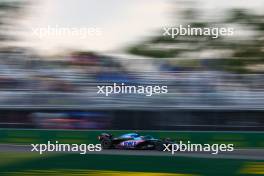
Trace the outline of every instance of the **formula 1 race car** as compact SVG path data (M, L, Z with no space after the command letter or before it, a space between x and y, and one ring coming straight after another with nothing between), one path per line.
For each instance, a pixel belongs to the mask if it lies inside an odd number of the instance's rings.
M165 148L164 145L165 144L171 144L175 143L171 140L167 138L168 139L156 139L149 135L143 136L138 135L140 134L134 133L130 133L124 134L118 137L114 137L110 134L106 133L102 133L102 134L98 136L98 139L101 143L103 149L129 149L156 150L161 151Z

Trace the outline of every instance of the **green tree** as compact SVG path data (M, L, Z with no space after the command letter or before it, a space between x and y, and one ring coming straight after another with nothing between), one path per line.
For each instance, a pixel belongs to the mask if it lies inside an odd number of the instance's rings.
M264 14L256 14L255 12L244 9L234 9L227 11L225 17L217 20L205 20L199 17L202 12L200 12L193 8L187 8L182 13L182 22L189 25L192 27L203 27L226 26L235 26L235 32L237 28L241 29L246 28L253 34L243 40L243 36L232 37L231 39L226 37L221 37L214 39L208 36L178 36L174 38L162 35L162 31L158 36L149 39L142 43L128 48L129 53L136 55L158 58L175 58L175 60L186 57L187 54L200 52L207 50L229 51L230 55L221 55L221 58L216 60L210 60L210 68L239 72L246 73L246 66L254 64L264 64L264 51L263 47L264 39ZM189 62L193 62L192 58L188 58ZM176 28L180 24L175 24ZM204 59L211 59L209 58L201 58ZM193 54L192 57L196 56Z

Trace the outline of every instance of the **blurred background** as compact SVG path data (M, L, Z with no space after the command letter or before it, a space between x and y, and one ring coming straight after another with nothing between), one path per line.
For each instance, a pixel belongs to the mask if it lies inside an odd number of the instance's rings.
M250 129L263 130L262 110L264 105L263 56L264 52L263 43L263 1L254 0L251 4L234 0L214 3L205 0L197 1L166 1L156 0L152 3L145 1L125 1L121 3L114 0L108 2L94 1L64 1L60 0L34 1L5 1L1 2L0 72L0 107L3 111L0 120L0 127L26 127L47 128L46 121L61 126L55 121L60 119L65 123L93 121L89 125L65 125L72 128L143 129L186 129L193 130L193 126L201 126L197 129L214 129L235 128L239 130ZM133 94L116 94L109 97L97 94L97 85L110 85L114 83L124 83L128 85L167 85L169 93L149 97ZM209 36L179 36L173 39L163 35L163 27L168 26L176 27L181 24L196 27L219 27L234 28L234 35L222 37L215 39ZM64 28L77 30L83 28L100 28L100 35L71 35L71 33L55 33L54 30L60 30ZM137 121L144 120L150 122L126 126L127 120ZM92 117L94 113L104 116L100 120L100 125L95 123L99 118ZM60 110L60 112L44 112L49 110ZM74 112L63 112L69 110Z
M30 144L30 142L43 142L50 138L66 141L95 142L96 135L105 130L121 130L117 134L131 130L152 133L159 137L169 136L187 140L197 140L201 142L234 142L240 148L263 148L264 108L264 0L243 1L239 0L224 0L220 1L200 0L193 1L185 0L125 0L121 1L115 0L101 1L93 0L0 0L0 144ZM236 161L225 159L223 163L215 159L192 158L190 163L186 158L172 160L170 168L155 162L154 171L160 173L206 175L229 175L264 174L264 164L254 160L244 163L252 154L248 154ZM168 85L168 93L149 97L133 94L117 94L107 97L97 94L97 85L110 85L114 83L124 83L128 85ZM173 39L162 35L164 27L176 27L180 25L190 25L194 27L219 27L234 28L234 36L221 36L215 40L209 36L178 36ZM46 162L35 167L33 159L40 160L37 156L23 152L16 156L9 155L5 148L0 148L2 157L16 163L18 159L23 160L22 165L0 164L0 174L38 175L33 171L23 171L35 169L53 169ZM58 35L51 33L39 36L36 32L49 28L65 28L77 30L83 28L100 28L100 35L89 35L83 36L70 34ZM104 168L95 164L89 170L105 170L132 171L124 164ZM152 173L151 165L144 167L150 160L145 159L138 171ZM62 158L71 156L63 156L55 162L63 161L60 169L68 168L73 163ZM98 155L97 161L106 163L110 158ZM139 167L132 164L136 159L131 156L126 162L134 167ZM214 167L229 167L225 171L215 170ZM119 155L112 158L118 162L124 160ZM205 171L201 168L209 163L213 165ZM81 161L80 156L73 156L77 162ZM198 159L201 163L200 167L194 166ZM179 162L183 162L182 166L174 166ZM53 175L62 175L67 173L59 172ZM76 168L84 169L84 165ZM110 172L103 174L119 174ZM186 168L192 168L188 173ZM255 152L260 156L264 154ZM175 167L174 171L169 169Z

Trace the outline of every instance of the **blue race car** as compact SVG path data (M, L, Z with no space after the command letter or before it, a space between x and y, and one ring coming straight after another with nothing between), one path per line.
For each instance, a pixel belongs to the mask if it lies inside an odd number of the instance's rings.
M165 144L170 144L174 143L172 140L168 139L156 139L149 135L143 136L138 135L140 134L134 133L130 133L124 134L118 137L114 137L110 134L106 133L102 133L102 134L98 136L98 139L101 143L103 149L129 149L156 150L161 151L165 148L164 145Z

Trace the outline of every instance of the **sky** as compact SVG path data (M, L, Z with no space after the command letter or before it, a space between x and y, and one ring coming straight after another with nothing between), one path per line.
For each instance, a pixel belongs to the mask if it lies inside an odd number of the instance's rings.
M101 52L118 50L137 42L144 40L146 36L152 35L164 26L168 26L172 21L171 16L172 11L180 0L174 0L34 0L27 13L28 13L23 22L23 29L22 36L24 45L35 48L39 53L56 53L64 50L71 49L84 50L103 51ZM215 0L196 0L195 6L201 8L210 9L214 12L220 9L224 9L234 7L244 7L262 10L264 6L264 0L223 0L219 1ZM40 37L34 33L34 30L47 27L68 28L99 28L101 32L101 36L88 36L85 38L78 37L71 35L61 35L57 36L53 35L47 35Z
M33 46L42 52L53 52L57 50L61 50L71 48L91 50L102 51L114 50L122 47L137 41L141 38L146 35L146 31L150 31L155 30L168 23L167 13L169 8L168 4L160 0L152 0L152 4L147 0L99 0L45 0L38 3L31 7L31 14L27 19L25 25L25 37L26 43ZM53 27L66 28L98 28L102 31L100 36L89 36L84 39L70 35L62 36L56 36L52 35L41 38L35 35L32 29L41 28L47 28L48 26Z

